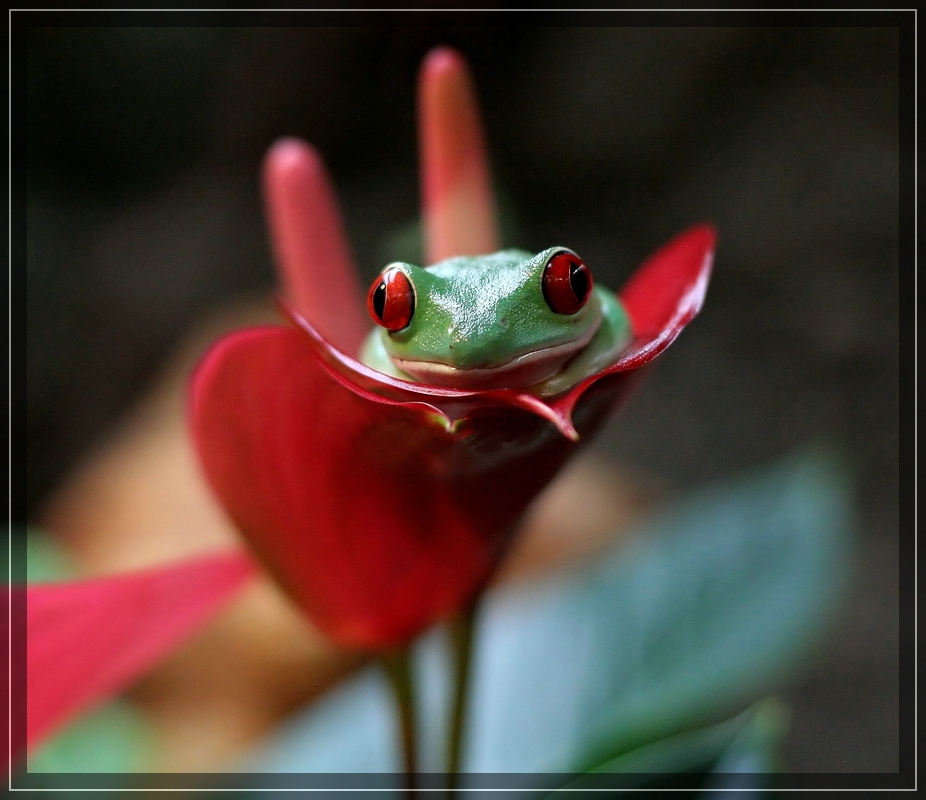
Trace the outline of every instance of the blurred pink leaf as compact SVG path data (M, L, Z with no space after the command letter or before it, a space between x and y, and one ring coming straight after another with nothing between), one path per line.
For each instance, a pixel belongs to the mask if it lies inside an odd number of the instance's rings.
M369 321L362 302L362 291L350 252L336 198L321 160L314 148L299 139L285 138L273 145L265 159L263 173L264 197L277 268L285 295L292 306L302 315L315 321L320 331L335 344L348 352L356 352L369 328Z
M253 562L244 551L235 551L136 572L72 582L42 584L26 587L27 649L27 747L32 747L82 711L124 689L198 631L230 601L256 571Z

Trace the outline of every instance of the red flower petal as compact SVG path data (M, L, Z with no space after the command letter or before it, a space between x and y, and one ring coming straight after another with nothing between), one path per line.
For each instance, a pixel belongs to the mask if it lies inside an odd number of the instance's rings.
M370 324L361 303L361 286L353 264L335 196L320 158L314 148L298 139L290 138L278 141L266 155L263 174L265 200L278 269L285 294L294 307L302 314L313 320L326 337L346 352L357 352Z
M426 241L426 260L429 265L454 256L490 253L498 249L493 199L484 140L475 94L465 61L456 51L445 46L431 51L423 63L419 80L418 107L423 212ZM314 316L304 315L315 323Z
M38 585L26 587L27 653L27 747L33 746L78 713L125 688L208 622L243 586L255 568L245 552L233 552L123 575L67 583Z
M377 649L403 642L468 601L488 579L524 509L574 451L578 434L592 433L631 385L635 370L663 350L699 308L708 274L713 237L696 227L656 254L631 281L632 312L655 324L636 338L628 356L551 403L518 391L459 391L393 379L371 370L334 348L306 321L292 314L300 329L273 327L244 330L222 340L211 350L195 374L191 390L192 427L204 470L223 505L262 561L318 625L342 644ZM655 302L648 302L647 286L654 281Z

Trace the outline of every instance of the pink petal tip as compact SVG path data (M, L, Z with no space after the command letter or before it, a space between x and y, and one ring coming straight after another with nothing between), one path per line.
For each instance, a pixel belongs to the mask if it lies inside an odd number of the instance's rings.
M331 340L347 352L357 352L368 327L368 322L361 303L362 294L335 194L321 158L312 146L296 138L280 139L268 152L263 166L263 186L275 259L283 289L290 302Z
M498 249L494 204L484 138L474 87L465 60L452 48L441 47L431 51L421 69L418 94L422 197L427 262L432 263L458 255L488 253Z

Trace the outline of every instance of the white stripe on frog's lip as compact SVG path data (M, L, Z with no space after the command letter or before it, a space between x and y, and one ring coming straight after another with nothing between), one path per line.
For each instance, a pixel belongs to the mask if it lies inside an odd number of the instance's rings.
M600 324L600 319L599 324L593 325L578 338L568 342L539 349L513 358L503 364L494 367L474 368L460 368L440 362L408 359L389 356L398 369L423 383L440 387L477 390L502 389L525 389L558 373L568 360L580 351L591 341Z

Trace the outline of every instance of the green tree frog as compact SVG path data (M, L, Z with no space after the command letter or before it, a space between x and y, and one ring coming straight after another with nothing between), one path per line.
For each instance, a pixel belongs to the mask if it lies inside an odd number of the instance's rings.
M631 339L631 325L626 312L614 293L594 285L588 267L572 250L553 246L537 254L511 248L485 256L455 257L425 268L398 261L387 266L374 281L368 295L368 311L377 325L364 342L359 360L368 366L393 377L444 387L464 389L526 389L541 397L556 395L615 361Z

